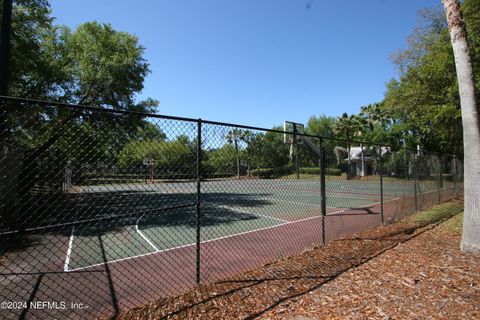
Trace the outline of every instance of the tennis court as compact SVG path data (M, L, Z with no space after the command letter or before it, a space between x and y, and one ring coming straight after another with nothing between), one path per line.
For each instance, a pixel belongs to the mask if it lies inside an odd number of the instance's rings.
M79 187L78 195L82 200L78 206L77 219L90 218L93 212L111 216L120 215L114 221L101 219L77 225L72 228L65 256L64 271L72 271L81 270L109 263L128 260L195 245L197 233L196 186L195 182L177 182L175 183L138 183ZM320 181L288 179L264 180L257 179L202 181L201 216L201 227L200 242L206 243L273 228L321 218ZM358 214L379 214L380 192L380 185L378 181L367 182L363 181L326 180L326 202L328 215L338 215L354 212ZM414 183L400 182L384 184L384 203L391 201L401 196L414 195Z

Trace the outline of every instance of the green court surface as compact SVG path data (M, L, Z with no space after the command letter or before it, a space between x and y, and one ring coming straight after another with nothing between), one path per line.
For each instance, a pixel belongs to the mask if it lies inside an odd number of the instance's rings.
M161 251L169 250L188 245L193 245L196 241L196 207L191 207L160 214L151 214L140 216L134 221L124 221L123 225L117 221L114 226L107 223L73 228L65 265L65 272L113 261L123 260ZM222 206L204 205L202 209L202 217L201 242L279 225L288 222L276 218L244 212L233 208L226 208Z
M307 219L313 219L321 216L321 204L319 183L315 181L282 180L278 181L273 180L235 181L228 180L203 183L202 189L201 224L201 241L204 242L296 222ZM169 210L133 213L130 217L75 226L72 230L66 254L64 270L71 271L104 264L108 262L119 261L196 244L197 212L195 206ZM113 195L124 197L140 196L149 198L135 198L137 202L154 200L149 204L154 207L168 200L171 205L194 197L195 183L171 183L150 185L134 184L115 186L94 186L84 189L96 199L90 206L99 206L98 198L103 195L111 201ZM349 208L370 208L380 203L379 184L375 182L337 181L327 181L327 192L326 205L329 213L340 213ZM385 185L385 201L389 201L400 195L412 195L414 191L413 184L404 183L396 185ZM136 202L129 198L122 210L128 208ZM145 209L144 203L141 208Z

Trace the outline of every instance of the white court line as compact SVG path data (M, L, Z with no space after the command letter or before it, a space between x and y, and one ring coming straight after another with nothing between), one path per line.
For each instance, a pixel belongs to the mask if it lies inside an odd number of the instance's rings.
M221 208L247 214L257 216L266 218L279 221L282 222L290 222L290 221L269 216L257 213L254 213L236 208L223 205L219 205L209 202L204 202L204 203L212 206Z
M70 237L68 245L64 267L64 271L67 272L69 271L69 266L72 250L74 235L74 226L72 226L71 236Z
M87 269L112 263L124 261L128 260L147 256L159 253L166 252L179 249L196 245L196 243L191 243L170 248L147 253L128 257L109 261L78 268L67 270L69 272L78 271ZM321 219L323 216L316 216L299 220L287 222L272 226L261 228L243 232L202 241L200 243L202 244L225 239L247 234L260 231L271 229L283 226L307 221L317 219ZM330 215L340 213L345 211L349 209L343 209L327 214ZM380 202L362 206L364 207L372 205L379 204ZM401 198L396 198L386 202L400 199Z
M269 198L262 197L258 197L254 199L263 200L274 202L276 201L280 202L292 204L310 206L321 207L321 204L317 204L302 202L293 201L274 198L275 197ZM338 195L338 197L352 199L365 200L369 200L368 198L364 197L354 197L342 195L337 193L337 194L333 193L333 195ZM393 199L389 199L388 201L396 200L399 198L395 198ZM372 203L374 204L378 204L381 202L376 202L378 203ZM369 205L364 205L366 206L371 205L373 204L367 204ZM392 196L386 196L389 198ZM332 196L331 194L330 197ZM337 197L332 197L335 198ZM362 207L357 207L360 208Z
M143 232L140 231L138 225L140 220L144 215L143 213L136 221L135 228L136 232L153 248L157 253L159 250L153 243L153 242L144 235Z
M106 263L110 263L119 262L132 259L151 255L159 253L166 252L179 249L196 245L196 243L191 243L182 245L170 248L147 253L114 260L108 261ZM278 227L289 224L293 223L295 222L288 222L266 227L261 228L243 232L234 234L206 240L199 242L202 244L219 240L229 238L254 232L261 231ZM77 271L104 265L105 261L101 263L95 264L84 267L77 268L68 270L70 272Z
M257 198L261 200L276 201L293 204L303 205L314 206L321 206L320 204L316 204L301 202L285 200L273 198Z
M351 210L360 209L375 205L383 203L381 202L374 202L376 203L371 203L363 206L351 208L347 208L337 211L331 213L327 213L327 215L331 215L336 214L347 211L347 210ZM388 202L399 200L402 198L398 197L396 198L390 199L386 201L383 201L384 204Z

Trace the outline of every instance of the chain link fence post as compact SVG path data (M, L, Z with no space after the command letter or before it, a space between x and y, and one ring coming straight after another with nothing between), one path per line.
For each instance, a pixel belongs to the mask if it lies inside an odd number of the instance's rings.
M458 187L458 169L457 156L455 155L453 155L452 160L452 170L451 168L453 178L454 190L454 198L457 198L459 194L458 189L459 185Z
M326 193L325 170L325 150L323 140L320 136L319 140L320 142L320 183L321 203L322 225L322 244L324 245L326 242L325 226L326 208Z
M415 212L418 212L418 194L417 190L418 178L418 170L415 176L414 185L414 192L415 208Z
M418 199L419 201L419 195L421 198L421 192L420 181L422 177L421 176L420 168L421 168L422 155L419 152L416 156L416 177L415 196L415 200L417 211L421 210L423 206L423 199L422 202L419 206L419 204Z
M298 139L297 128L297 124L294 124L293 127L293 142L295 149L295 164L296 178L299 179L300 179L299 166L299 154L298 150L299 148Z
M380 195L381 213L381 221L383 225L384 223L384 205L383 186L383 162L382 151L382 147L380 144L380 150L379 154L380 160Z
M201 278L200 279L201 267L201 247L200 249L201 241L201 180L202 176L201 167L201 163L202 159L201 155L202 141L202 120L198 118L197 127L196 164L196 284L199 285Z
M443 187L443 178L444 164L444 160L443 155L438 155L438 169L437 167L438 173L438 203L441 203L442 199Z

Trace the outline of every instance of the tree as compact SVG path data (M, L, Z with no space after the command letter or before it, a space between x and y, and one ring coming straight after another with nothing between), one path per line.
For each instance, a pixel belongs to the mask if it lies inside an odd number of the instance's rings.
M65 75L61 71L61 66L64 62L63 55L57 54L62 51L61 45L58 41L57 34L58 29L54 26L48 1L44 0L16 0L13 6L11 36L11 44L9 64L9 95L33 98L44 98L61 87L65 81Z
M395 53L392 57L393 62L397 65L400 71L400 78L392 80L388 83L384 101L381 106L396 120L391 129L399 139L409 147L413 148L419 145L421 149L462 156L462 130L460 101L457 83L455 76L455 65L452 48L449 37L445 16L441 10L422 10L420 14L420 23L414 30L408 40L409 45L407 49ZM479 55L480 43L478 35L478 27L480 23L480 17L478 13L480 5L480 0L464 0L464 6L466 10L465 20L474 27L468 37L473 49L473 60L480 63Z
M455 61L460 97L461 109L462 115L464 150L468 150L464 156L464 213L463 230L461 247L463 251L472 252L480 252L480 207L479 203L480 193L480 162L478 158L480 154L480 118L475 89L474 74L470 52L467 40L465 24L462 18L459 0L443 0Z
M228 132L226 137L229 144L233 144L235 149L236 164L237 172L237 178L240 178L240 157L239 146L240 142L245 141L247 138L247 134L243 131L236 128L235 128Z
M152 112L159 103L154 100L136 101L136 97L143 88L144 80L149 71L148 63L143 58L144 49L135 36L114 30L110 25L91 23L83 24L73 31L64 26L54 26L48 0L16 0L13 6L10 59L9 64L9 95L27 98L94 105L108 110ZM107 112L93 112L85 109L48 107L37 103L12 103L4 103L0 137L2 144L8 145L11 150L21 150L22 157L18 164L19 178L11 181L30 181L28 185L17 182L10 187L12 191L12 207L26 199L31 192L41 164L56 158L74 170L74 175L82 173L82 164L92 167L116 163L119 152L133 138L141 136L151 129L148 118L138 115ZM12 208L11 215L17 214Z
M360 114L361 115L354 115L352 118L352 126L357 130L353 133L356 138L357 136L360 141L363 141L368 129L369 125L368 120ZM360 143L361 151L361 176L365 176L365 166L364 151L364 147L363 142Z
M308 121L306 131L309 134L324 137L323 142L323 147L325 150L325 164L327 167L335 163L335 159L334 150L336 143L336 141L332 139L327 139L330 137L334 137L335 134L334 131L336 120L334 117L327 116L323 114L319 116L311 116Z
M272 169L277 168L283 169L289 164L289 147L283 142L283 135L269 131L264 133L258 133L254 135L248 144L247 151L250 155L252 162L258 170L262 168L267 169ZM273 130L283 130L283 127L274 127Z
M111 109L147 112L154 111L159 102L151 99L135 102L135 96L142 90L145 77L150 72L148 64L143 57L144 49L138 42L136 37L127 33L114 30L110 25L93 22L83 24L73 31L64 26L54 26L48 1L44 0L16 0L13 7L11 46L9 95L37 99L53 100L62 102L93 105ZM81 120L97 124L92 127L108 126L112 121L119 122L126 128L137 126L141 122L121 121L126 117L110 114L82 117ZM48 114L46 125L53 127L51 132L57 132L68 122L77 122L78 113L64 111ZM11 108L7 123L7 129L15 128L25 115L24 109L18 110ZM28 110L33 110L36 106L30 105Z
M12 51L10 67L10 94L23 97L52 100L70 103L89 104L109 109L146 112L152 112L159 103L151 98L136 103L135 96L142 90L145 77L149 72L148 64L142 57L144 50L135 36L114 30L110 25L93 22L80 25L75 31L63 26L54 26L48 2L44 0L17 0L14 6L12 24ZM36 125L11 135L17 144L25 140L21 135L36 136L35 144L26 146L33 151L25 162L31 162L47 151L69 144L61 141L70 136L67 131L77 131L87 141L92 138L99 143L91 144L92 148L114 144L121 149L122 145L128 142L130 137L138 135L150 125L145 117L117 113L85 112L80 110L61 108L52 110L30 103L27 109L11 105L5 120L5 131L10 132L37 118ZM105 134L105 127L117 130L115 135ZM113 141L106 141L109 136ZM35 111L40 115L35 117ZM74 139L79 140L78 134Z
M355 115L348 115L347 113L343 113L342 116L338 117L334 130L334 132L340 135L345 139L347 150L347 156L349 168L348 167L347 178L350 178L351 174L351 140L354 136L358 129L358 124Z
M336 119L333 117L328 116L324 114L319 115L321 116L311 116L307 123L307 127L306 131L308 134L321 136L324 137L329 137L333 136Z
M176 177L193 176L195 167L195 157L191 147L191 143L187 137L182 135L171 141L166 141L161 137L154 138L150 137L140 141L136 140L132 140L127 143L119 153L117 164L128 172L136 172L144 166L144 160L149 159L153 160L152 169L163 177Z
M205 162L204 168L208 175L219 176L233 176L235 171L238 178L237 157L235 147L231 144L224 144L222 147L209 151L208 158Z
M63 94L70 97L70 101L81 104L85 104L129 110L134 104L134 95L142 90L144 79L149 72L149 67L143 56L144 48L138 44L138 38L128 33L114 30L111 25L94 22L89 22L81 25L73 32L64 28L61 36L65 41L67 61L71 62L67 65L70 84Z
M249 148L250 144L254 138L256 136L255 135L252 131L248 130L245 130L243 134L243 140L246 144L246 150L245 148L247 159L247 176L250 177L251 173L250 171L251 167L252 154L251 153L252 148Z

